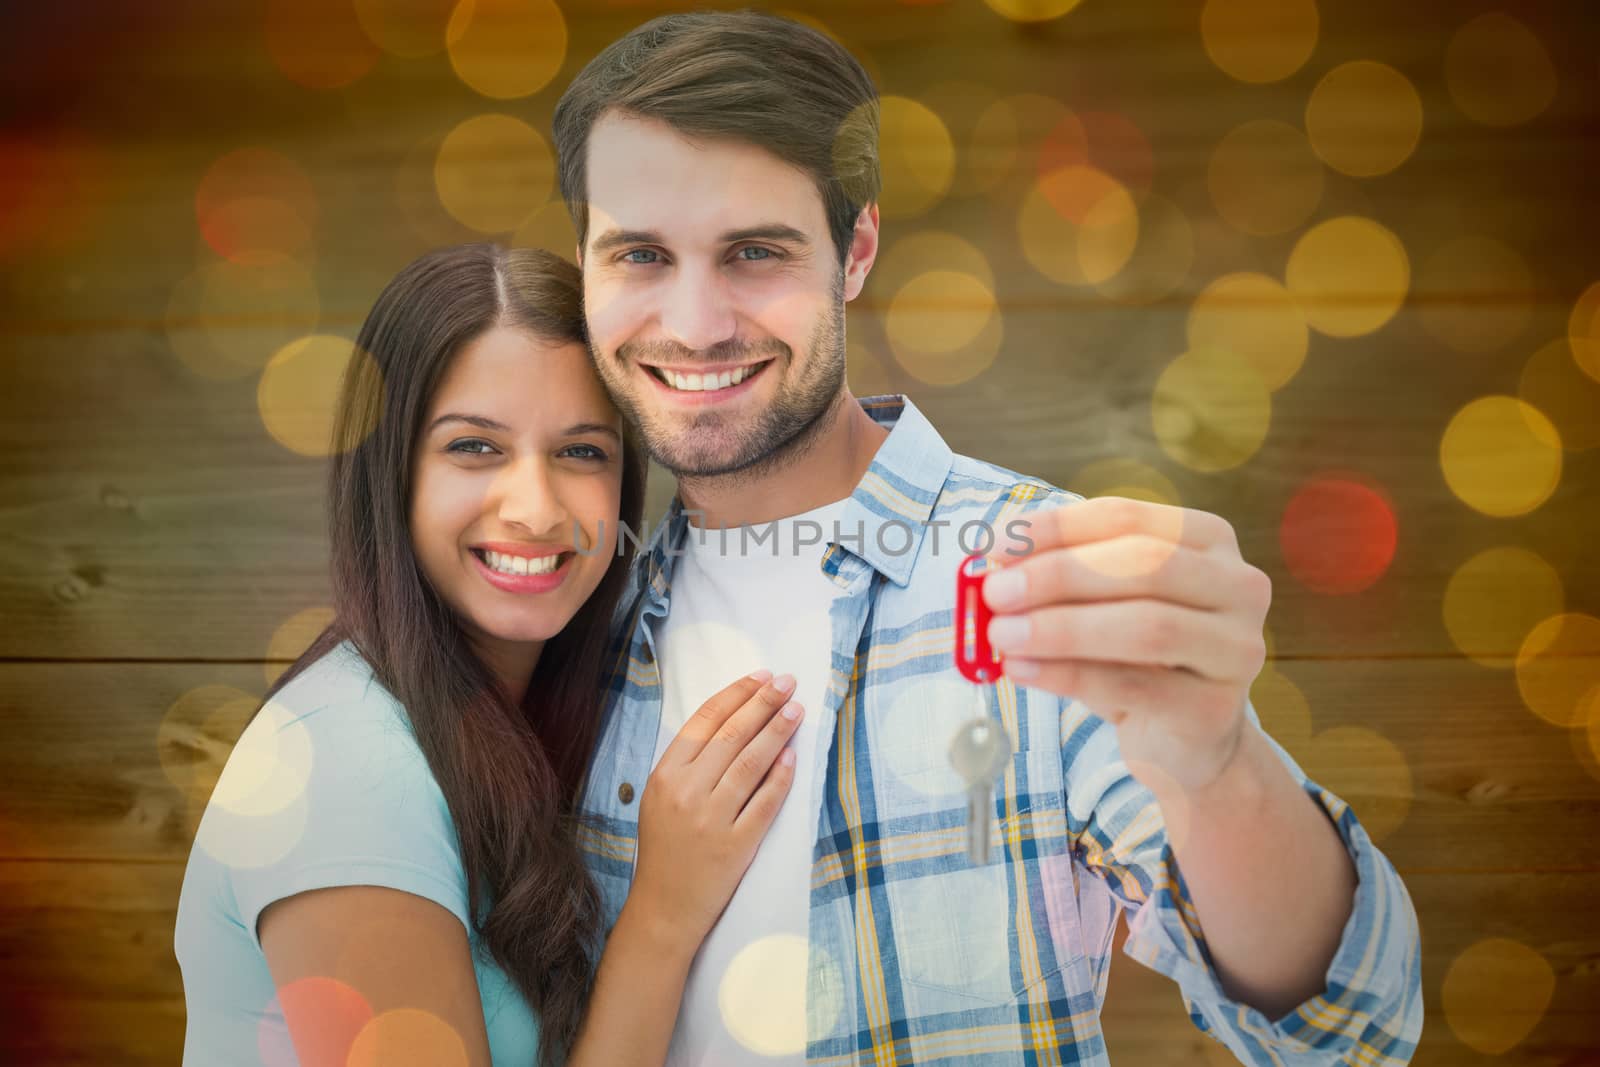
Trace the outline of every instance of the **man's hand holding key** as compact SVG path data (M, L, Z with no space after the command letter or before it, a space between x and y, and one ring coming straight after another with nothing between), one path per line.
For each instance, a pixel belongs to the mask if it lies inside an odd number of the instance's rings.
M1005 655L1005 673L1022 684L1078 699L1117 727L1119 745L1131 773L1152 788L1174 784L1188 791L1210 784L1231 761L1244 728L1247 692L1266 659L1262 628L1272 595L1269 577L1242 559L1232 525L1217 516L1203 511L1106 496L1031 515L1027 534L1034 547L1002 539L988 558L1001 565L983 584L985 601L994 612L988 639Z

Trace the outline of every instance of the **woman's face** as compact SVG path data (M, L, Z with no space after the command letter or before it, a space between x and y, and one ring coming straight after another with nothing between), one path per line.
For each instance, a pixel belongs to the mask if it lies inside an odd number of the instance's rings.
M451 362L430 402L414 452L409 525L414 551L431 586L455 611L474 642L493 664L528 663L545 641L562 629L596 588L615 556L622 478L622 424L580 343L548 343L521 329L496 326L464 348Z

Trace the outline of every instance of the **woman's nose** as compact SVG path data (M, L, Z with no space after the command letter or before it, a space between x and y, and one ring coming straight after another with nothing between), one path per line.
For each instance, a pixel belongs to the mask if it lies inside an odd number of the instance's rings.
M525 527L533 536L558 538L571 532L566 529L569 516L546 466L539 457L529 457L508 466L496 480L494 507L501 521Z

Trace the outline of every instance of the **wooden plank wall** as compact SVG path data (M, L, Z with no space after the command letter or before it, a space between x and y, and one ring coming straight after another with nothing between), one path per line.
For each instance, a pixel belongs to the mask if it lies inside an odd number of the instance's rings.
M1292 753L1379 827L1422 917L1427 1021L1419 1065L1575 1065L1600 1059L1600 770L1582 725L1555 726L1524 707L1512 665L1519 631L1478 661L1461 656L1443 621L1444 592L1463 561L1496 545L1534 552L1559 579L1565 611L1600 614L1600 527L1592 384L1567 367L1550 412L1567 445L1560 482L1542 506L1519 516L1490 518L1455 497L1441 470L1441 438L1453 415L1475 397L1515 393L1532 356L1565 333L1574 302L1600 275L1596 225L1596 33L1581 4L1536 0L1509 6L1536 45L1497 24L1501 64L1474 60L1456 33L1492 8L1481 0L1321 0L1315 48L1299 69L1258 85L1231 78L1206 53L1200 0L1142 3L1087 0L1058 20L1024 26L978 0L794 2L863 56L884 92L926 103L951 130L954 185L919 215L886 220L886 246L924 230L959 235L984 253L1005 334L991 366L962 384L941 384L893 347L884 322L904 274L888 262L850 312L852 386L910 393L956 448L1073 488L1105 489L1085 467L1112 458L1156 469L1183 502L1232 520L1247 556L1274 577L1273 660L1256 689L1257 706ZM563 3L569 45L550 88L513 100L488 100L461 82L444 55L378 55L340 3L77 5L7 14L8 97L0 162L0 725L0 1062L20 1064L170 1064L179 1058L184 1010L171 944L175 901L196 816L239 725L220 688L255 695L297 650L294 617L326 605L320 460L286 450L265 431L256 395L260 365L280 344L310 331L352 337L375 294L398 267L427 247L480 236L448 215L431 186L434 152L458 122L490 110L517 116L544 134L560 86L607 41L665 6L651 0ZM1187 468L1156 440L1151 399L1161 370L1185 349L1189 308L1212 279L1239 270L1280 278L1306 227L1349 213L1377 219L1400 239L1412 270L1406 304L1381 330L1349 338L1313 332L1301 372L1276 393L1265 442L1246 463L1212 474ZM1354 59L1387 63L1414 85L1425 116L1417 149L1389 174L1359 179L1317 162L1323 189L1305 218L1283 233L1243 234L1220 216L1207 183L1215 146L1241 122L1270 118L1302 129L1312 91L1331 70ZM1137 187L1147 237L1128 268L1101 289L1052 282L1029 264L1015 222L1044 139L1065 110L1122 115L1150 144L1149 194ZM1399 531L1393 562L1370 588L1342 596L1312 591L1287 567L1278 532L1286 507L1310 477L1353 470L1387 492ZM290 250L313 289L284 303L227 270L197 224L197 194L216 161L242 148L281 155L295 211L265 231ZM1114 967L1105 1021L1114 1062L1134 1067L1223 1062L1189 1026L1173 989L1127 960ZM1554 992L1526 1018L1452 998L1468 987L1534 987L1538 983L1476 963L1485 938L1509 938L1535 952ZM1524 121L1486 125L1447 74L1464 64L1493 107L1537 95L1541 53L1554 77L1549 102ZM1250 11L1265 53L1290 47L1293 3L1212 3ZM1459 237L1489 238L1512 250L1527 271L1461 270ZM571 231L554 206L520 227L518 239L570 249ZM1600 648L1580 644L1558 667L1568 679L1595 679ZM1259 157L1265 197L1294 181L1292 160ZM1139 175L1137 138L1095 159L1113 173ZM519 195L490 158L476 177L486 197ZM395 4L357 4L396 40ZM659 516L672 485L655 470L650 513ZM1511 619L1530 610L1515 587L1501 605ZM1379 140L1386 111L1358 112Z

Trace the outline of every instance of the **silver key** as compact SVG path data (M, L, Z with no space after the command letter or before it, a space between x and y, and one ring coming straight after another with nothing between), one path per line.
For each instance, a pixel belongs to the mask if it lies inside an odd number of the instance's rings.
M951 764L968 788L967 851L969 862L975 865L987 865L990 849L990 821L995 783L1012 756L1010 739L1003 727L988 714L959 726L949 750Z

